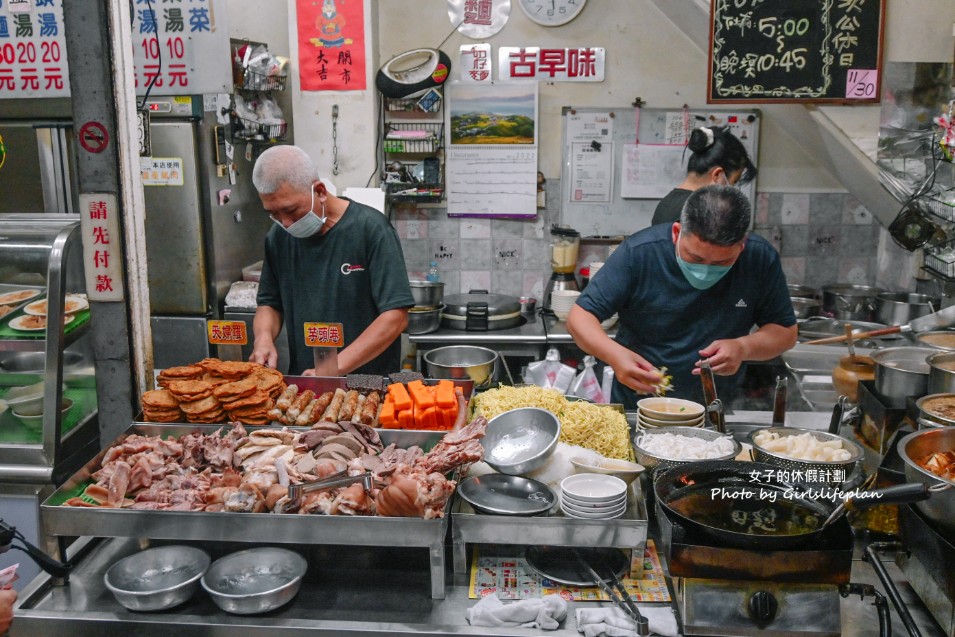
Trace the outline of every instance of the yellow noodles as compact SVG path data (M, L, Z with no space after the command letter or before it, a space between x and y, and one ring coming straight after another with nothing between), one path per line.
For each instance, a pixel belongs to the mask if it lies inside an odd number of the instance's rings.
M560 440L565 443L589 448L608 458L633 460L634 456L629 437L629 427L624 415L612 408L584 402L572 402L565 399L563 395L554 390L531 386L517 388L504 386L480 394L471 399L475 415L482 415L490 419L509 410L521 407L537 407L549 410L557 416L561 423Z

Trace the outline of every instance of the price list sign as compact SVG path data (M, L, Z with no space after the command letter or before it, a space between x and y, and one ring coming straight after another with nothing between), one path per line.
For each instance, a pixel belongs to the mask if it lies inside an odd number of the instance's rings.
M136 93L143 96L149 83L153 81L152 95L174 95L230 92L232 84L225 0L133 0L131 10ZM44 98L69 97L69 72L63 11L64 0L0 0L0 98Z
M884 0L787 0L783 2L767 2L763 0L712 0L708 102L827 102L878 101L883 33Z

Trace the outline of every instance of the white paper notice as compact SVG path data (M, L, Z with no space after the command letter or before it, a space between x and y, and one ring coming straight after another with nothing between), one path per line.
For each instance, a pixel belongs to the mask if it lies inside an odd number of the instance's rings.
M448 215L453 216L477 215L498 216L536 216L537 188L537 149L533 147L516 148L469 146L450 146L447 156L447 193Z
M662 198L685 178L685 170L683 166L683 158L684 146L679 146L644 144L624 144L623 163L621 174L621 198Z
M613 181L613 162L614 154L612 141L601 143L571 143L571 177L570 200L579 203L608 203L612 201Z
M612 142L613 136L613 119L608 112L599 113L591 112L579 112L567 115L567 142L579 142L588 144L593 141L604 143Z

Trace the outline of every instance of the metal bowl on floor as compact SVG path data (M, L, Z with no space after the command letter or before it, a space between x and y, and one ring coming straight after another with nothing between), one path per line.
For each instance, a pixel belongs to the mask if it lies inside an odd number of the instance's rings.
M215 561L201 579L202 586L220 609L229 613L245 615L268 612L284 605L293 599L298 591L307 568L307 561L297 553L281 548L263 547L236 552Z
M553 453L556 448L561 428L559 419L550 411L534 407L525 407L511 410L494 417L488 423L485 436L480 441L484 449L484 461L498 472L511 475L520 475L541 467Z
M475 386L482 386L489 383L492 378L496 362L499 356L497 352L488 348L473 346L456 345L433 349L425 353L423 357L428 375L432 378L441 379L461 380L468 379L474 381Z
M208 554L197 548L181 545L173 545L148 549L122 559L109 568L104 576L105 587L113 593L119 603L131 611L155 611L171 608L187 601L199 587L200 579L208 568L211 560Z

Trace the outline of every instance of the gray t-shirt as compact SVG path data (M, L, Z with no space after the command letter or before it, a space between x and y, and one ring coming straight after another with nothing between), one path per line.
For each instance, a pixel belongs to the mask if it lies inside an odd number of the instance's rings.
M265 238L265 254L257 298L257 305L271 307L282 313L289 340L290 359L289 374L298 374L313 366L313 353L304 343L304 322L342 322L346 346L352 342L383 312L414 305L398 235L383 214L369 207L351 200L341 219L324 235L297 239L278 226L272 227ZM375 359L358 369L354 373L386 374L398 371L400 366L400 337Z

